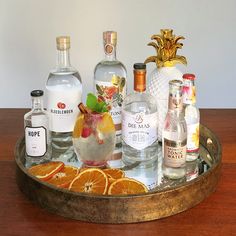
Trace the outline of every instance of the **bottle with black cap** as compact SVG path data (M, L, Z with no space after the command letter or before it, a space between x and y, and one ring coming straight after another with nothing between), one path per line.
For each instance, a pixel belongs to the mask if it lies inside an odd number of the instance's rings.
M135 63L134 66L134 92L126 97L123 103L122 110L122 140L123 156L122 158L125 163L130 164L138 161L143 163L148 162L152 160L157 157L158 148L157 137L158 133L157 128L157 106L155 98L151 95L145 92L146 90L146 65L143 63Z
M49 131L49 118L47 112L43 108L43 94L44 94L42 90L34 90L31 92L32 102L32 107L31 111L25 114L24 117L25 140L26 149L25 156L27 161L31 164L36 164L41 163L47 161L51 158L51 135Z

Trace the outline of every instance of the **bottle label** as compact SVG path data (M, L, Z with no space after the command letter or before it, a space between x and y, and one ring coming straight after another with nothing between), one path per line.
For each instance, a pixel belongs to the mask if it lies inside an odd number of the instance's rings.
M78 106L81 101L81 95L82 91L77 89L66 90L62 90L50 89L49 87L48 92L48 105L47 107L50 118L50 130L56 132L71 132L73 131L77 116L79 112L79 110Z
M181 141L183 142L169 140L164 138L164 164L169 167L180 167L184 165L186 160L186 152L187 140Z
M47 135L46 128L42 126L40 127L30 127L26 126L25 129L25 140L26 150L26 154L31 157L41 157L45 155L47 151Z
M121 110L122 104L126 94L126 81L124 77L120 77L115 75L113 75L111 81L112 82L107 82L95 80L95 87L96 95L109 106L110 109L110 113L117 130L121 129L122 128L117 126L122 123L121 122Z
M196 102L196 93L195 86L183 86L183 103L186 104L195 104Z
M187 152L197 152L199 149L199 123L194 124L188 125L187 126Z
M145 114L141 112L142 113L130 114L130 113L126 111L122 111L122 138L126 144L127 144L135 149L140 150L141 150L153 144L157 139L157 116L158 118L157 112L156 112L152 114Z

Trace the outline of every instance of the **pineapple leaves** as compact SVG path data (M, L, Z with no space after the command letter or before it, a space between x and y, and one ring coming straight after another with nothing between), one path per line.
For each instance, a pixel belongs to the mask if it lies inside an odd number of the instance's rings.
M186 65L187 61L185 57L177 55L177 50L182 48L183 44L178 42L179 40L186 39L182 36L177 36L177 37L173 34L173 30L169 29L162 29L160 35L156 34L151 37L151 39L157 41L148 43L148 46L152 46L155 48L156 52L156 56L151 56L146 59L144 63L155 62L158 68L165 66L173 66L178 63L180 63Z
M174 43L176 44L180 39L184 40L185 38L183 36L179 36L175 38Z
M152 62L156 62L157 57L155 56L151 56L147 58L144 62L146 64Z

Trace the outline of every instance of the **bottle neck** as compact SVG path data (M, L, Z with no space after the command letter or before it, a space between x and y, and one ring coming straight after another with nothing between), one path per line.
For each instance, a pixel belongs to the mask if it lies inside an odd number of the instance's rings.
M105 58L106 61L115 61L116 59L116 46L111 44L104 44L104 48Z
M145 93L146 89L146 70L134 70L134 91L138 93Z
M183 103L187 105L195 105L196 103L196 94L194 80L184 80L183 93Z
M183 107L182 96L177 95L177 96L170 94L169 97L168 110L171 111L176 112L178 114L182 112L183 111Z
M42 97L32 97L32 110L35 111L39 111L43 110L43 101Z
M71 67L70 60L70 54L69 49L65 49L67 50L57 50L57 70L63 70L67 69Z

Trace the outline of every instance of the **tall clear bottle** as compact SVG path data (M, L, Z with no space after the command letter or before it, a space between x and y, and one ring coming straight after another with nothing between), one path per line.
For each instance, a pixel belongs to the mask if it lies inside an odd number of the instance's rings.
M152 95L145 93L146 89L146 65L142 63L135 63L134 66L134 92L126 97L123 103L122 110L122 143L123 155L122 160L127 164L131 164L138 161L142 162L146 162L157 158L158 149L157 134L158 136L157 123L157 106L156 101Z
M120 160L121 158L121 109L123 101L126 95L126 80L127 74L125 66L116 58L117 33L118 32L112 31L107 31L103 33L103 41L105 58L100 62L96 65L94 72L94 89L97 96L102 100L109 104L111 109L110 112L114 122L116 129L116 146L113 155L112 160Z
M70 65L70 56L69 52L70 46L70 37L66 36L56 37L57 49L57 63L56 68L51 71L48 78L46 85L47 93L47 109L49 113L51 122L50 125L50 129L52 132L52 138L53 158L58 158L62 159L66 161L72 161L76 160L76 156L73 150L72 139L72 133L77 116L79 112L78 105L81 101L82 89L82 83L81 78L78 71Z
M195 79L195 75L193 74L184 74L183 77L183 84L184 82L183 91L183 100L184 106L185 118L187 125L187 153L186 160L189 161L193 161L197 159L199 155L199 134L200 114L199 110L196 106L196 100Z
M186 156L187 134L187 127L186 122L184 117L182 97L182 89L183 83L178 80L171 80L169 83L169 95L168 112L164 124L162 146L163 144L163 175L171 179L176 179L183 178L186 173Z
M51 159L51 135L49 129L49 118L47 112L43 108L43 90L35 90L31 92L32 103L32 107L31 111L25 114L24 118L25 140L26 150L25 156L27 161L29 162L29 165L33 164L37 164Z

